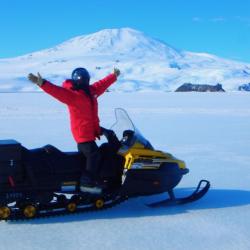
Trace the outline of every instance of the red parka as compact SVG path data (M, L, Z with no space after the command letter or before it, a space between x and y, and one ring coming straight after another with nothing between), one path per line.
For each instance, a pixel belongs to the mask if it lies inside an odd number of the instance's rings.
M91 102L91 99L87 96L83 90L73 90L72 80L67 80L63 83L62 87L58 86L46 81L44 83L41 87L44 91L63 103L66 104L69 110L70 117L71 129L74 139L78 143L93 141L100 136L100 130L98 114L98 105L97 98L102 94L103 94L108 87L117 80L116 74L111 74L103 79L96 82L90 86L90 91L93 97L93 102Z

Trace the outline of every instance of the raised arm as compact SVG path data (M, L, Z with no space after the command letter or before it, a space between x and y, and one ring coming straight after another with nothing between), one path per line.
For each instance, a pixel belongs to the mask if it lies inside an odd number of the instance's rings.
M47 93L55 98L61 102L68 105L73 105L77 102L78 96L74 91L55 85L46 80L42 79L41 74L40 76L39 72L37 76L30 74L28 75L28 79L32 82L36 84Z
M120 75L120 71L119 70L115 68L113 73L102 79L98 81L91 85L91 88L93 88L96 95L99 96L104 93L107 88L116 81L118 76Z
M55 98L59 101L65 104L70 105L74 105L77 101L78 97L77 93L73 91L53 84L47 81L44 81L43 85L41 87L44 91Z

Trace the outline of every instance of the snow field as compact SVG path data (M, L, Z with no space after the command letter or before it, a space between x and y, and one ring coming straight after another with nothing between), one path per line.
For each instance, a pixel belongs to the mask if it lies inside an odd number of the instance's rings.
M194 203L178 207L160 208L154 209L146 207L145 204L163 198L165 194L155 196L132 199L110 210L93 213L22 222L0 222L0 228L1 242L0 249L8 250L19 249L31 250L50 249L140 249L220 249L245 250L250 249L249 231L250 227L250 157L249 153L250 143L250 95L246 93L233 92L229 93L174 93L147 92L143 93L107 93L99 99L99 112L102 125L109 127L114 122L113 109L117 107L125 108L136 125L145 137L149 139L155 148L168 152L185 161L191 172L183 178L175 193L180 196L185 195L203 178L210 180L212 185L211 190L203 199ZM43 93L10 93L0 95L0 138L5 139L15 138L28 148L40 147L49 143L65 151L74 151L76 147L69 130L68 116L66 108L61 104Z

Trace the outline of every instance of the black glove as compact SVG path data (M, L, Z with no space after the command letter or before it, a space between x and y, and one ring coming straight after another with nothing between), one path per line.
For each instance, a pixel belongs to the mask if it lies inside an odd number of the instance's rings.
M118 68L114 68L114 73L116 76L117 78L120 74L120 70Z
M31 73L28 75L28 79L33 83L41 87L43 85L44 81L44 80L39 73L38 71L37 76Z
M115 134L113 130L110 130L103 127L99 127L101 128L101 135L104 135L107 139L111 137L109 136L113 136Z

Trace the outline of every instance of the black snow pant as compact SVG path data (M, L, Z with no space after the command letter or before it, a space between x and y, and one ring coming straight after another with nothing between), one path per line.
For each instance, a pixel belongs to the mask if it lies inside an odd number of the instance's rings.
M90 142L78 143L77 145L78 147L78 151L82 153L86 158L86 169L87 173L92 180L97 181L99 175L98 175L100 163L100 152L98 147L95 141L91 141Z

